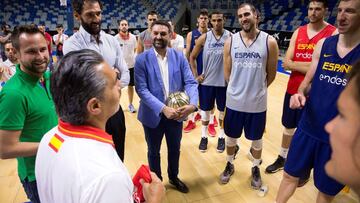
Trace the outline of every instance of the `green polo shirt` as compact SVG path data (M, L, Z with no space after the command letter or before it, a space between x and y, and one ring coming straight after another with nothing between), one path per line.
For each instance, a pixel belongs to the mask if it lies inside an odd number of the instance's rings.
M21 131L20 142L39 142L45 133L57 125L57 117L54 104L50 92L50 72L44 73L45 88L39 81L39 78L30 75L22 71L18 64L16 73L5 85L0 93L0 130L8 130ZM28 178L29 181L35 181L35 156L31 157L18 157L18 173L21 180Z

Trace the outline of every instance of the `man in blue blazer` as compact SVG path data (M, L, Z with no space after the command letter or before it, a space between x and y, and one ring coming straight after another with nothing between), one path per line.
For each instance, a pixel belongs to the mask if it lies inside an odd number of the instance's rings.
M136 58L135 67L135 89L140 98L140 105L138 115L138 119L143 125L146 140L148 147L148 160L151 171L155 172L162 180L160 161L160 150L162 139L165 133L168 150L168 176L171 184L175 186L180 192L187 193L189 190L185 184L178 178L178 174L180 151L180 144L182 136L182 121L191 113L197 110L198 96L197 83L192 74L188 63L183 54L168 46L171 38L171 29L169 24L165 21L155 21L151 27L151 33L153 40L153 48L142 53ZM190 99L190 104L176 109L169 107L165 105L166 98L172 93L179 91L186 91Z

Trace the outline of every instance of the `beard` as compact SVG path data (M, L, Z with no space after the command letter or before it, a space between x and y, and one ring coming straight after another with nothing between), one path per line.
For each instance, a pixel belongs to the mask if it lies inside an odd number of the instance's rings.
M35 74L42 73L46 72L49 61L49 59L43 59L45 60L38 61L24 62L20 62L23 64L24 68L30 72L35 73Z
M100 33L101 29L101 21L98 23L87 23L81 18L80 17L82 27L90 34L93 35L98 35Z
M156 48L164 49L165 48L168 46L168 42L166 40L162 39L154 39L153 42L153 46Z
M246 29L243 25L242 28L242 30L247 33L248 33L254 28L254 24L249 23L249 25Z

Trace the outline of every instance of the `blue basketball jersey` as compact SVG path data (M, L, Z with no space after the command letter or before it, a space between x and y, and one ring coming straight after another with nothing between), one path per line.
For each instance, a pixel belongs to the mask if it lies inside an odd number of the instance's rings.
M195 46L195 44L196 40L203 34L197 29L195 29L192 31L192 35L190 47L190 52L192 51ZM198 74L201 74L203 70L203 60L202 58L203 54L203 50L202 48L199 54L196 59L197 66L197 70Z
M352 68L352 64L356 62L360 57L360 45L358 45L343 58L340 57L336 49L339 37L339 34L326 39L323 45L319 61L312 83L308 98L304 110L303 115L299 124L299 128L304 131L310 136L323 142L329 143L329 137L324 128L326 123L335 117L338 113L336 103L341 92L344 89L348 82L346 75Z

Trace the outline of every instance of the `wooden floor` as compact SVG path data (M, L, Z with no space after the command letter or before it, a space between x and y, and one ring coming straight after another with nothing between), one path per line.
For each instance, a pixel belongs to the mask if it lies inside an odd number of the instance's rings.
M268 194L264 197L257 197L257 191L250 188L250 172L252 164L246 157L249 147L250 142L241 137L240 142L240 152L237 158L234 162L235 166L235 173L228 184L222 185L218 184L219 175L224 169L226 162L226 153L216 153L217 138L209 138L208 152L204 153L199 152L198 147L200 139L200 122L197 123L197 128L189 134L183 133L181 150L180 167L180 178L189 185L190 191L188 194L183 194L175 190L169 185L166 172L167 162L167 152L165 140L162 146L161 152L162 156L162 168L165 186L167 187L165 202L171 203L194 202L210 202L215 203L219 202L234 203L273 203L282 177L282 171L275 174L269 175L264 173L265 167L274 161L278 154L282 132L281 120L283 98L288 78L288 76L278 73L276 79L269 89L268 98L267 126L264 138L263 163L261 166L261 173L264 183L268 186L269 190ZM137 119L137 114L133 114L127 111L128 102L126 88L122 93L121 103L125 113L127 127L125 157L125 164L130 172L130 174L134 174L141 164L146 164L147 160L146 156L147 148L144 138L143 128ZM0 203L21 202L28 201L22 187L17 175L16 164L16 160L0 160ZM289 202L294 203L307 202L305 203L315 202L317 192L312 180L303 187L297 190ZM334 202L339 203L349 203L356 202L355 195L351 192L346 194L342 192L336 198ZM137 109L139 100L136 95L134 103Z

